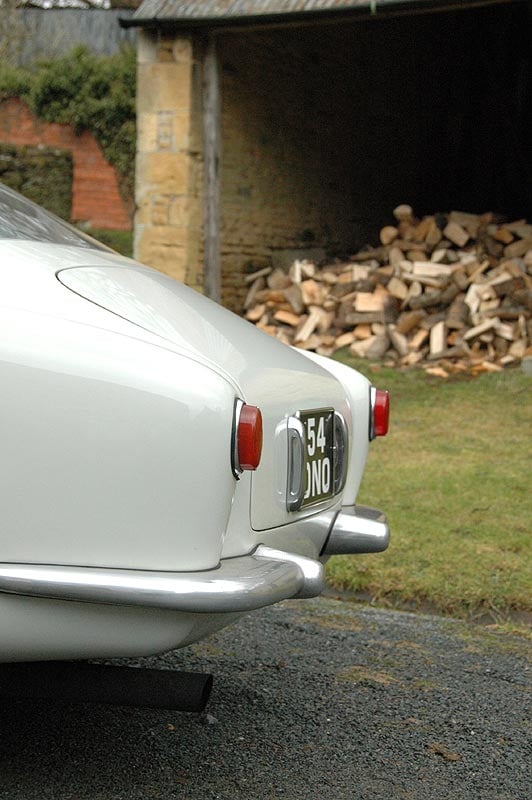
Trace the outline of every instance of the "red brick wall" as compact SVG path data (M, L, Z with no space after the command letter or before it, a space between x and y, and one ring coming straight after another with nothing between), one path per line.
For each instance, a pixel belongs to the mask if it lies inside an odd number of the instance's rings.
M73 162L73 177L72 220L78 222L85 222L94 227L118 230L129 230L132 226L132 221L119 193L116 171L105 159L99 146L92 134L85 132L78 136L69 125L50 123L34 118L25 103L15 97L0 103L0 142L17 146L34 146L43 145L71 151Z

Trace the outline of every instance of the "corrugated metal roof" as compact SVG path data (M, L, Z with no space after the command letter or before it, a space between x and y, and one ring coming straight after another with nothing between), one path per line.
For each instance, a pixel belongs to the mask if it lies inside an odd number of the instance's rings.
M229 19L233 18L269 16L302 12L321 12L333 9L350 8L358 6L369 6L368 0L144 0L139 9L143 16L181 20L192 19L220 18Z
M124 21L127 26L131 25L175 23L181 26L216 25L236 23L272 21L285 19L289 21L290 17L335 16L344 12L368 11L376 13L380 10L394 8L455 6L464 7L511 1L509 0L461 0L457 3L446 0L144 0L130 21Z

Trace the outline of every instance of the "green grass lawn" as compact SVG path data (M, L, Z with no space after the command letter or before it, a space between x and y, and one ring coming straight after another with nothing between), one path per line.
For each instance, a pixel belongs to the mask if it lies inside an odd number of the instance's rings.
M119 231L95 228L92 228L86 231L89 235L115 250L119 253L128 257L132 257L133 253L133 231Z
M502 620L509 610L532 610L532 579L530 537L532 526L532 379L516 369L474 378L444 381L427 377L422 370L403 372L383 368L372 372L369 367L340 354L340 359L364 371L378 388L389 388L391 395L391 426L388 436L373 442L357 502L378 507L387 513L393 537L386 553L359 557L335 557L327 566L329 582L338 589L367 592L376 602L420 607L427 603L435 610L465 618L490 612Z

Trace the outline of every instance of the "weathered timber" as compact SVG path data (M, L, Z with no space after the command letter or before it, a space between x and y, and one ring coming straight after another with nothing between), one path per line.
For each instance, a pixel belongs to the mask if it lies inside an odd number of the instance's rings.
M204 51L202 68L203 78L203 113L204 159L205 259L205 294L216 302L220 302L221 292L221 244L220 221L220 151L221 147L220 122L220 101L219 68L215 34L211 32L207 37Z

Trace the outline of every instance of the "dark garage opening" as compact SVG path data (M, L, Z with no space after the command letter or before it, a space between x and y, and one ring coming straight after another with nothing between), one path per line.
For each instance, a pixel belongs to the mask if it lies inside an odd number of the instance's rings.
M369 16L363 19L290 28L220 34L219 49L222 71L222 257L231 295L237 287L236 275L272 259L301 250L321 249L328 255L345 255L375 238L379 228L390 220L392 209L400 203L410 203L418 215L454 209L477 212L493 211L510 218L532 217L531 76L530 3L514 2L435 13Z

